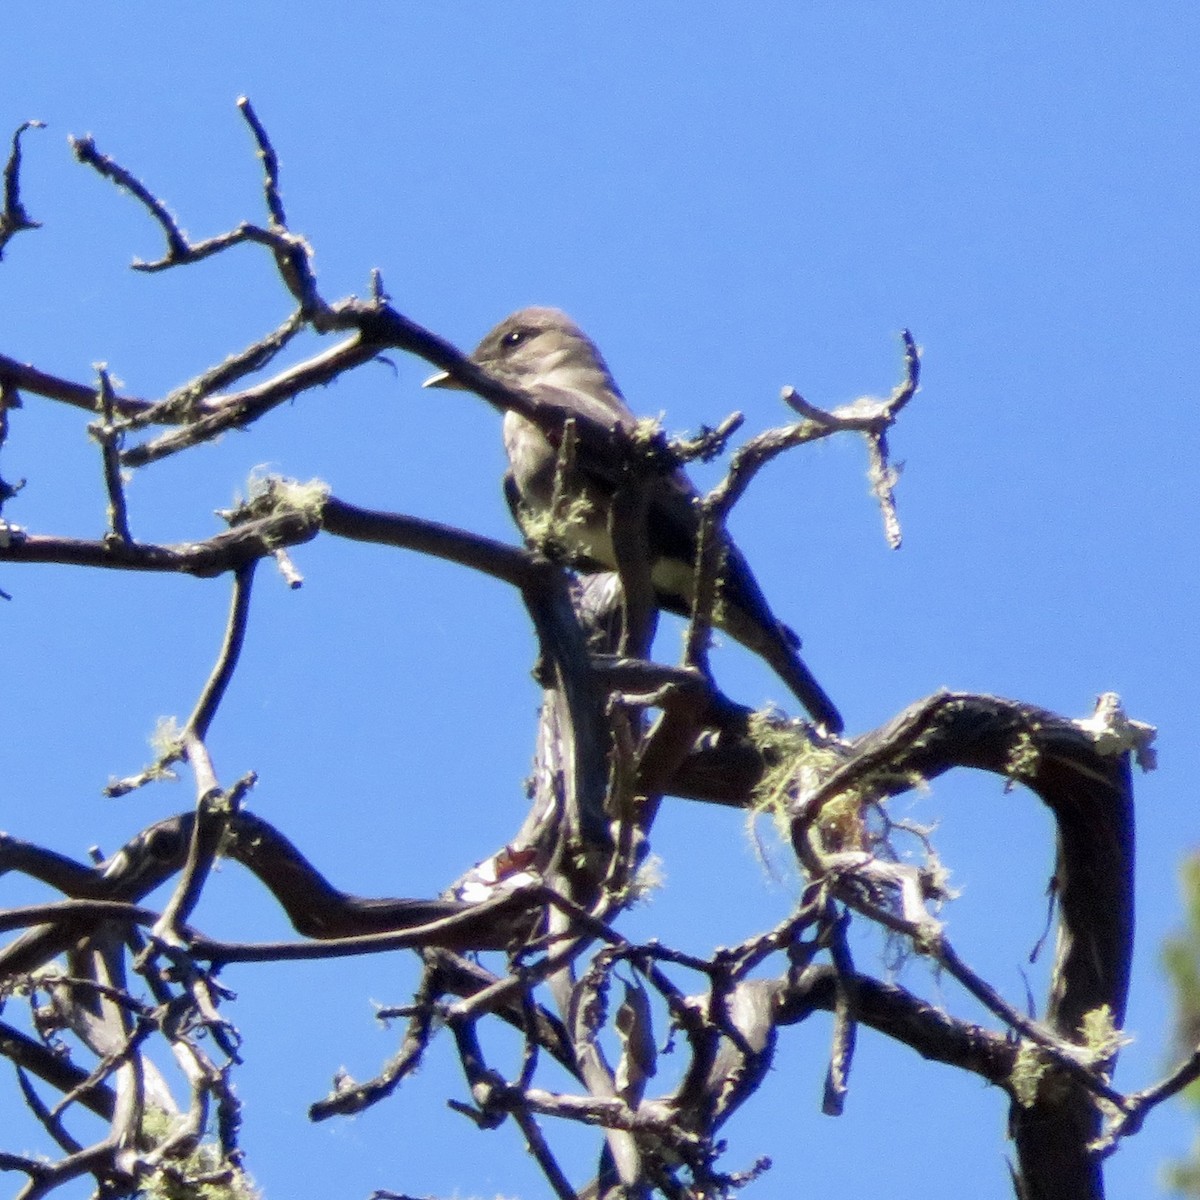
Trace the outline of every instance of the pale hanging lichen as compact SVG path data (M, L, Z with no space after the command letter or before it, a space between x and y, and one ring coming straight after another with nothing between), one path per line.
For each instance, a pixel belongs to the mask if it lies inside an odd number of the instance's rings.
M231 526L288 512L297 513L309 522L319 523L331 489L328 484L317 478L302 482L269 472L263 464L250 471L246 486L246 497L235 496L231 509L218 510L217 515L228 522Z
M262 466L251 471L247 484L247 504L252 507L265 506L272 512L287 511L297 512L312 520L319 520L325 503L330 494L330 485L317 478L303 482L267 472Z
M787 835L796 796L812 790L833 772L843 759L835 750L814 742L804 725L796 723L783 723L772 710L761 710L749 715L748 736L763 757L765 768L752 793L750 820L763 813L771 816L782 835ZM855 848L862 840L862 808L867 795L862 788L854 787L831 797L823 803L816 821L823 834L842 848Z
M183 731L174 715L159 718L148 740L151 748L159 762L174 761L182 755L182 741Z

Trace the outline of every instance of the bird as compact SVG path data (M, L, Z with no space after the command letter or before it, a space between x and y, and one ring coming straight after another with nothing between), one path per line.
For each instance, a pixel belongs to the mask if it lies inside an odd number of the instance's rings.
M568 315L554 308L528 307L513 313L484 336L469 358L490 374L544 402L587 417L609 430L632 431L638 420L626 402L598 347ZM842 733L843 717L802 660L798 635L776 618L745 558L725 533L724 561L713 622L771 666L818 724L831 734ZM692 610L701 513L699 493L681 468L655 476L649 486L646 538L652 556L651 580L659 607L688 617ZM539 427L520 413L508 409L503 419L503 439L510 465L504 487L524 532L552 509L558 453ZM586 444L580 443L569 487L578 490L577 516L555 530L580 569L617 569L608 519L616 484L612 471L588 462ZM439 372L424 382L429 387L460 387L448 372Z

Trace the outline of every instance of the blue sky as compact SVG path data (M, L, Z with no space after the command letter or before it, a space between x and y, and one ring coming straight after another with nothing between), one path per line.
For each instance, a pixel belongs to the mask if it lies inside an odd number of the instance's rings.
M131 2L101 10L71 0L14 18L0 88L0 131L37 117L48 127L26 139L25 204L45 228L11 243L0 267L0 351L84 381L101 360L137 395L158 395L277 324L289 307L265 257L247 247L193 269L146 278L127 264L159 253L158 232L132 202L73 162L65 137L87 132L149 184L197 237L261 216L257 163L233 101L248 93L277 144L291 225L312 240L326 297L362 291L377 266L397 308L464 346L527 302L565 307L601 344L633 407L683 431L743 409L753 430L784 419L777 392L786 383L826 407L889 389L901 374L900 329L910 327L924 350L924 387L893 436L905 548L888 552L865 484L863 448L847 438L773 464L732 523L775 608L804 635L809 660L857 733L940 686L999 693L1079 716L1108 688L1160 731L1161 770L1139 780L1139 937L1122 1086L1145 1087L1164 1066L1168 1009L1156 948L1179 917L1174 870L1200 838L1195 480L1200 421L1191 391L1200 314L1198 10L1184 3L643 5L361 3L343 7ZM298 594L260 579L246 658L211 739L222 778L259 771L253 802L342 886L363 894L432 895L518 828L538 697L527 675L533 646L519 602L499 585L417 557L322 539L295 554L307 584ZM139 768L157 717L188 712L220 640L226 584L3 568L8 720L0 746L1 828L80 857L93 842L110 851L146 823L190 806L190 788L165 784L116 802L98 795L107 778ZM446 1046L393 1101L357 1120L308 1128L303 1113L340 1065L365 1078L392 1050L368 1002L402 1003L414 969L402 958L229 973L247 1042L245 1143L267 1196L366 1196L374 1187L475 1196L543 1194L514 1129L478 1134L441 1104L463 1092ZM496 415L469 396L421 392L425 364L397 358L302 398L246 433L141 472L130 486L134 534L149 541L203 538L256 466L327 480L340 497L514 537L497 486L503 461ZM777 1167L750 1195L821 1195L1008 1196L1002 1096L864 1034L843 1119L818 1115L828 1026L792 1031L764 1093L727 1129L732 1169L770 1153ZM959 951L1020 1002L1024 957L1040 933L1053 847L1037 801L985 777L946 778L904 810L941 823L937 841L963 897L945 915ZM764 873L739 817L673 802L657 830L667 885L626 927L703 951L785 914L795 885ZM104 516L99 464L79 414L30 397L0 455L2 475L30 483L5 516L36 531L98 536ZM1109 1165L1111 1195L1153 1195L1158 1163L1191 1140L1187 1116L1164 1110ZM256 886L227 867L197 919L215 933L284 934ZM787 698L766 670L731 648L716 658L722 685L748 703ZM952 985L911 966L904 980L968 1014ZM6 878L1 902L18 904L35 890Z

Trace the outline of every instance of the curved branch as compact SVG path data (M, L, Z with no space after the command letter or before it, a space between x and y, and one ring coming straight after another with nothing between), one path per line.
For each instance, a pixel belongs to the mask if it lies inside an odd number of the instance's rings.
M20 197L21 137L31 128L44 128L44 123L36 120L22 122L11 138L9 157L3 171L3 204L0 210L0 259L8 242L18 232L40 228L40 223L30 218Z
M528 928L530 901L513 892L479 904L453 900L360 897L335 889L283 834L251 812L231 814L221 853L252 871L270 892L298 932L316 943L231 944L187 932L195 957L212 961L253 961L329 957L402 948L440 947L462 951L503 949ZM0 920L0 929L30 928L0 952L0 979L33 971L58 956L96 924L112 918L153 925L160 915L135 907L140 900L186 867L196 824L194 811L162 821L143 831L101 867L88 869L61 856L6 839L0 845L0 866L25 869L64 891L71 898L53 905L9 911Z
M256 559L236 569L234 587L227 627L217 662L185 726L185 731L191 731L201 742L206 738L211 723L220 705L238 663L245 638Z
M914 704L885 726L858 739L847 748L844 761L805 801L813 811L831 797L854 790L875 795L894 795L909 790L917 780L930 780L956 767L978 768L1024 784L1046 804L1057 822L1060 857L1056 876L1064 928L1047 1019L1058 1032L1077 1041L1083 1016L1107 1003L1118 1026L1123 1018L1128 986L1133 929L1132 880L1134 833L1129 753L1109 753L1085 725L1032 706L990 696L942 692ZM754 789L775 760L752 739L747 723L735 713L715 735L705 734L679 769L667 790L676 796L747 808Z
M352 540L388 545L430 555L471 568L518 587L527 587L534 576L533 556L527 551L450 526L403 514L364 509L330 496L324 502L321 515L322 526L329 533Z
M1129 749L1092 722L1071 721L1036 707L988 696L940 692L910 707L886 726L857 740L847 749L845 761L804 799L805 813L815 813L826 800L849 793L878 796L894 795L956 767L976 767L1024 784L1046 804L1056 821L1058 849L1056 881L1061 913L1059 938L1045 1022L1063 1039L1085 1046L1084 1019L1105 1009L1118 1029L1124 1018L1132 956L1134 823ZM1102 1113L1090 1089L1059 1072L1029 1105L1013 1104L1012 1125L1023 1180L1031 1197L1095 1198L1101 1189L1098 1159L1089 1148L1100 1131ZM750 738L733 730L722 747L700 746L681 769L674 790L744 807L769 764Z
M1063 924L1046 1021L1061 1035L1078 1042L1084 1015L1107 1004L1118 1028L1124 1018L1132 950L1134 824L1129 752L1110 753L1086 726L1036 707L982 695L939 693L911 707L883 728L856 741L850 760L827 780L808 803L860 786L889 796L908 790L914 777L931 779L954 767L976 767L1024 784L1048 806L1058 826L1059 860L1056 877Z

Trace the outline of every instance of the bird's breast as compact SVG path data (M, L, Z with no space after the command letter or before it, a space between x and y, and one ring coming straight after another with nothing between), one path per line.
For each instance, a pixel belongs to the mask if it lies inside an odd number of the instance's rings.
M515 412L507 411L503 420L503 439L514 481L523 502L530 507L537 509L548 507L552 500L556 455L549 441L537 426Z

